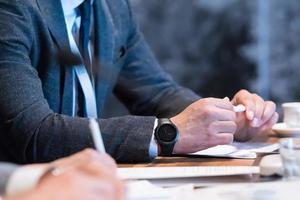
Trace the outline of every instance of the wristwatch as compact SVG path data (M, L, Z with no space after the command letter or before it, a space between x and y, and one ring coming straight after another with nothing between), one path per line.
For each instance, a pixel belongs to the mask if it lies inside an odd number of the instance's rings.
M162 156L168 156L172 155L174 147L179 138L179 133L177 127L172 123L170 119L164 118L160 119L158 119L158 124L155 130L155 138L159 145L160 145L161 153Z

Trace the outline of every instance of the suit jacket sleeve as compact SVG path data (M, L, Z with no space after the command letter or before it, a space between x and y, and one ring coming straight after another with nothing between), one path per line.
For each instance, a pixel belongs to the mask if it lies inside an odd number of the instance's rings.
M32 19L32 15L29 15L28 6L25 5L27 1L17 0L0 0L0 89L0 148L2 160L7 160L18 163L45 162L51 161L61 157L69 155L88 147L93 147L93 145L88 126L88 119L65 116L53 112L50 108L44 96L42 88L42 83L36 70L32 67L30 53L32 50L32 42L39 42L34 38L34 34L31 27L35 26ZM105 119L99 120L100 125L107 151L119 162L142 162L150 160L148 151L155 117L124 116L119 118Z
M11 175L16 171L18 167L16 165L5 163L0 163L0 195L3 195L5 192L8 181Z
M131 113L141 115L154 115L158 117L170 117L175 115L200 98L200 97L190 90L180 86L160 67L158 63L147 44L134 19L131 13L131 20L127 48L127 53L124 66L122 70L115 88L115 93L121 101L127 105Z

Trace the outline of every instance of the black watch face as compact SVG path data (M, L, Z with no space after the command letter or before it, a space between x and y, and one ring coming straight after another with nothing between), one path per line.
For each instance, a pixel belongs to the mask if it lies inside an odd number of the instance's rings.
M167 124L162 125L159 129L159 133L158 131L159 137L160 139L165 142L171 142L175 140L177 135L177 131L175 127L173 125Z

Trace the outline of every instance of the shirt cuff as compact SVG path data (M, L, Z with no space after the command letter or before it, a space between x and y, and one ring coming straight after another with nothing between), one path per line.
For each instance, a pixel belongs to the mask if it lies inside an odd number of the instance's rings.
M6 187L6 196L9 197L23 193L31 190L35 188L37 185L40 179L49 169L48 165L42 166L35 166L31 165L33 166L27 166L18 168L10 177L8 181L8 183Z
M154 136L154 133L158 123L157 119L156 119L154 124L153 133L152 131L152 136L149 149L149 155L151 159L153 159L157 157L158 155L158 148L157 143Z

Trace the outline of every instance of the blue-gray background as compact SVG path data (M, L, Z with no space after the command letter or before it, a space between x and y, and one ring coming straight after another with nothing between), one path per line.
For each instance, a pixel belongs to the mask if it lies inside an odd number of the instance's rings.
M137 18L148 42L164 69L170 73L179 83L192 89L203 97L223 97L227 96L232 97L235 92L242 88L248 89L259 94L268 99L272 99L278 104L288 101L300 101L300 72L299 68L300 62L300 2L296 0L167 0L131 0ZM120 106L116 106L117 102L113 101L113 105L109 110L108 116L124 114L127 112Z

